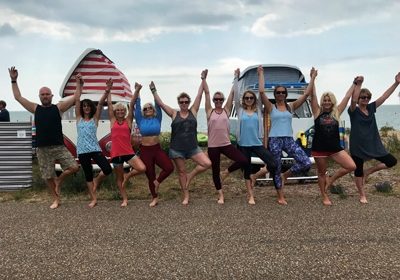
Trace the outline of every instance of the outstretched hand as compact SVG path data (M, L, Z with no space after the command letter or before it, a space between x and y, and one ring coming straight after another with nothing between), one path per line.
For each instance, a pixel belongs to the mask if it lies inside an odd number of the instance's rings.
M135 87L135 91L140 91L142 87L142 85L136 82L135 81L134 89Z
M259 65L257 69L257 72L259 76L264 74L264 69L262 65Z
M398 83L400 83L400 71L395 77L395 81Z
M209 69L206 69L202 71L201 74L201 79L203 80L207 78L208 70Z
M237 78L239 78L240 74L240 69L238 68L236 69L235 69L234 73L234 77Z
M84 82L84 81L81 74L79 72L75 77L77 85L80 84L78 85L83 86Z
M149 87L152 93L155 94L153 93L157 92L156 87L153 81L151 81L151 84L150 82Z
M106 91L109 92L110 92L113 85L113 81L112 78L109 78L106 82Z
M364 77L362 76L356 76L354 79L353 83L357 85L361 85L363 83L364 79Z
M9 73L11 80L15 81L16 79L17 81L18 75L18 71L15 67L15 66L10 67L12 68L8 68Z
M310 75L311 79L315 79L316 78L318 74L318 70L316 70L313 66L310 71Z

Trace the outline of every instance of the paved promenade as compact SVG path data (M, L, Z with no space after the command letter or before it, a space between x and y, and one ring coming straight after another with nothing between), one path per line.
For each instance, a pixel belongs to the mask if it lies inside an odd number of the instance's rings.
M0 204L0 279L7 279L400 279L400 198L369 195L369 205L360 205L355 196L344 199L335 198L333 207L323 207L317 198L309 196L293 198L287 207L276 205L272 196L258 201L256 206L247 206L244 196L228 199L224 206L217 205L215 199L193 199L188 207L181 206L178 200L162 202L157 208L149 209L147 201L131 201L126 209L119 208L119 201L101 201L95 209L86 209L87 201L64 202L59 209L50 210L47 203L7 202Z

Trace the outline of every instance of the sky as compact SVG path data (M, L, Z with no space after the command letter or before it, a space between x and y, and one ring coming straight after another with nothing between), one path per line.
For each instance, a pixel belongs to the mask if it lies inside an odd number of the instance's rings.
M309 70L313 66L319 70L316 85L318 95L325 91L333 91L340 100L356 75L365 76L364 86L370 89L376 99L394 82L394 77L400 70L400 43L399 28L400 0L370 0L360 1L338 0L332 1L310 0L299 1L291 0L205 0L197 1L175 0L164 1L160 0L115 0L111 1L95 0L78 1L50 0L36 1L20 0L0 1L0 99L7 101L7 108L12 111L24 109L13 99L7 67L16 66L19 71L18 83L23 97L38 103L38 89L45 85L53 90L54 102L58 102L61 84L73 64L86 48L101 49L127 77L132 86L136 81L144 85L141 96L146 101L152 100L148 85L153 79L164 102L173 107L177 107L176 97L182 90L195 97L200 81L200 74L203 69L209 69L208 81L211 93L219 90L229 94L234 69L260 64L287 64L299 67L309 80ZM385 104L399 104L399 86Z

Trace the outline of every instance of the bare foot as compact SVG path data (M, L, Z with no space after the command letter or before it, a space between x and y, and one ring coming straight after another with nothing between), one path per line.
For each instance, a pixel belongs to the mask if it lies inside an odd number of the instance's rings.
M365 196L361 196L359 200L361 204L367 204L368 202L366 197Z
M151 207L155 207L158 203L158 198L156 197L154 198L153 199L149 205Z
M122 208L127 206L128 204L128 202L127 201L123 201L120 206L121 208L122 206Z
M155 192L158 193L158 191L160 184L157 180L154 180L153 183L155 187Z
M97 200L92 200L88 205L89 208L95 208L93 207L97 206Z
M222 195L221 194L218 198L217 203L221 205L224 204L224 196Z
M189 203L189 192L188 190L184 190L183 192L184 196L184 198L182 202L183 205L188 205Z
M332 203L328 197L327 197L323 199L323 205L327 206L331 206L332 204Z
M227 170L222 171L220 173L220 177L221 183L225 181L224 180L229 176L229 171Z
M255 197L249 197L248 204L253 205L255 205L256 204L254 198Z
M55 209L59 207L60 205L60 204L59 200L55 200L50 206L50 209Z
M277 200L278 204L283 205L287 205L287 201L283 198L281 198Z

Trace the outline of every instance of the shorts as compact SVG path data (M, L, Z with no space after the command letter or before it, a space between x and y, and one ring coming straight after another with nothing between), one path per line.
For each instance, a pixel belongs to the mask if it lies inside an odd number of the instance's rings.
M73 167L79 168L77 163L72 155L64 145L55 145L57 146L37 147L37 155L39 166L42 176L44 180L50 179L56 177L55 168L55 164L57 160L63 170Z
M127 155L117 156L111 159L111 162L114 168L115 167L122 165L125 162L127 162L136 157L136 154L129 154L131 155Z
M169 151L169 156L171 159L180 158L188 159L197 154L202 152L201 148L198 145L197 147L188 151L175 150L170 148Z

